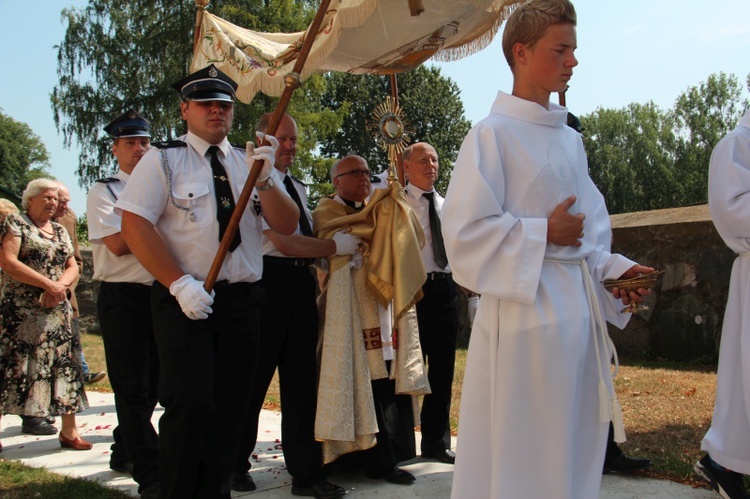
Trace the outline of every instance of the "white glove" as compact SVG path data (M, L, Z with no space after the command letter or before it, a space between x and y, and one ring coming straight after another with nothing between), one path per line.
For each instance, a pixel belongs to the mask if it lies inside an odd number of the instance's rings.
M349 264L350 268L357 269L361 268L361 267L363 263L363 257L361 253L357 252L355 252L352 256L350 261Z
M206 292L203 286L204 283L195 279L190 274L186 274L172 283L169 289L171 294L175 296L182 310L190 320L206 319L212 311L211 306L214 301L215 292L212 289L211 296Z
M332 238L336 245L336 250L335 255L350 255L356 252L361 242L360 238L341 231L335 233Z
M246 163L250 169L256 160L263 160L263 166L256 182L265 182L269 178L274 167L276 151L279 145L278 141L274 136L265 134L259 131L255 134L261 141L266 140L272 145L266 146L256 147L254 143L249 140L246 144Z
M470 324L473 324L474 319L479 303L480 298L477 294L468 298L467 304L467 308L469 317Z

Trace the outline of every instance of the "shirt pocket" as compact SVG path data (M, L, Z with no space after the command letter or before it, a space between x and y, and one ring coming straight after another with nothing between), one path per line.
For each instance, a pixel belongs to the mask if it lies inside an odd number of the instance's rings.
M201 183L184 183L182 184L176 184L173 189L173 195L177 205L187 208L187 210L179 209L184 215L184 217L186 227L204 227L212 223L216 218L215 209L208 185Z

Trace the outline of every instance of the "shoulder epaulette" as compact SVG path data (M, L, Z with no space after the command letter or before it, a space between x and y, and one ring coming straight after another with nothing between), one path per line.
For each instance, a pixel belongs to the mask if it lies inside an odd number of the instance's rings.
M236 144L230 143L230 146L236 149L238 149L244 152L246 151L246 145L244 144Z
M117 181L121 181L120 180L118 177L108 177L104 178L98 179L94 182L99 183L101 183L106 184Z
M305 187L307 187L307 184L302 181L294 176L293 175L289 175L292 179L294 181Z
M179 140L172 140L168 141L161 141L151 142L151 146L160 149L179 148L186 147L187 143L183 141Z

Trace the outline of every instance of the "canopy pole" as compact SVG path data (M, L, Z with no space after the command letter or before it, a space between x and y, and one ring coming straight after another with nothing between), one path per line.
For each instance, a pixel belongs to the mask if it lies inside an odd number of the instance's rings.
M566 104L566 93L570 86L566 85L565 89L562 91L558 93L559 99L559 105L563 107L567 107Z
M401 186L405 186L405 180L404 176L401 151L396 153L396 164L390 169L389 176L389 181L391 178L397 179ZM390 75L391 96L394 103L394 109L398 109L399 105L397 76L395 73Z
M301 84L300 76L313 44L330 4L330 0L322 0L314 19L304 36L303 44L293 69L284 79L285 83L285 88L280 98L266 132L269 135L274 135L287 109L293 93ZM210 293L213 288L232 240L238 228L240 220L245 211L256 182L262 168L263 160L255 160L236 205L207 276L204 286L205 290ZM263 145L270 145L268 141L264 141Z
M210 2L210 0L195 0L196 7L197 9L194 30L194 38L193 57L194 57L199 44L201 31L202 19L206 8Z

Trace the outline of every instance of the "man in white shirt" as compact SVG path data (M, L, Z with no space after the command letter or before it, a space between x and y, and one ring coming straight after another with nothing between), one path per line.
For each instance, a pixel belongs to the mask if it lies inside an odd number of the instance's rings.
M425 244L422 249L422 258L428 277L422 288L424 296L416 305L421 345L428 371L428 378L432 393L424 397L421 412L421 456L451 464L455 463L455 453L451 450L450 413L458 321L456 305L458 288L454 282L445 252L440 225L440 214L444 198L433 188L439 173L438 156L436 150L428 143L420 142L411 145L403 151L402 156L405 177L409 181L406 187L407 199L415 212L425 235Z
M312 219L308 209L305 184L291 175L290 168L295 161L298 130L295 120L286 114L281 121L275 135L279 143L275 158L275 167L283 178L283 186L298 205L300 219L295 233L290 235L278 234L263 222L263 285L267 295L267 304L261 316L260 358L251 393L249 409L244 424L232 486L235 491L254 491L256 486L249 472L251 455L255 452L258 430L258 421L268 387L277 369L279 373L282 417L282 435L283 451L287 470L292 476L292 495L313 496L318 499L336 499L346 494L344 489L327 481L323 472L321 448L314 435L317 387L316 345L318 338L319 321L316 300L316 283L310 268L315 258L356 253L360 239L342 232L327 240L312 237ZM272 117L270 112L260 118L257 130L265 133Z
M111 385L114 392L118 424L113 433L114 442L111 447L110 468L119 472L130 472L137 483L142 497L159 497L158 435L150 421L158 398L159 363L152 322L150 298L153 277L137 260L124 240L121 230L122 215L115 211L115 204L121 195L139 161L150 148L150 124L148 120L131 109L111 121L104 129L113 139L112 152L118 162L118 171L112 176L98 180L92 187L87 198L87 219L94 263L94 279L101 282L97 299L97 309Z
M227 139L233 123L236 82L211 65L172 85L182 95L180 110L189 132L160 150L152 149L143 157L116 206L123 212L122 232L134 255L155 278L152 290L152 306L156 339L162 369L160 401L166 410L160 421L160 477L162 497L175 499L229 497L242 417L245 413L258 355L259 316L265 293L258 283L262 275L261 221L251 204L242 217L210 294L203 285L241 191L255 159L264 163L255 186L263 206L263 216L272 229L282 234L292 234L297 227L299 213L293 201L278 186L281 180L273 167L275 147L266 145L249 154L231 145Z

